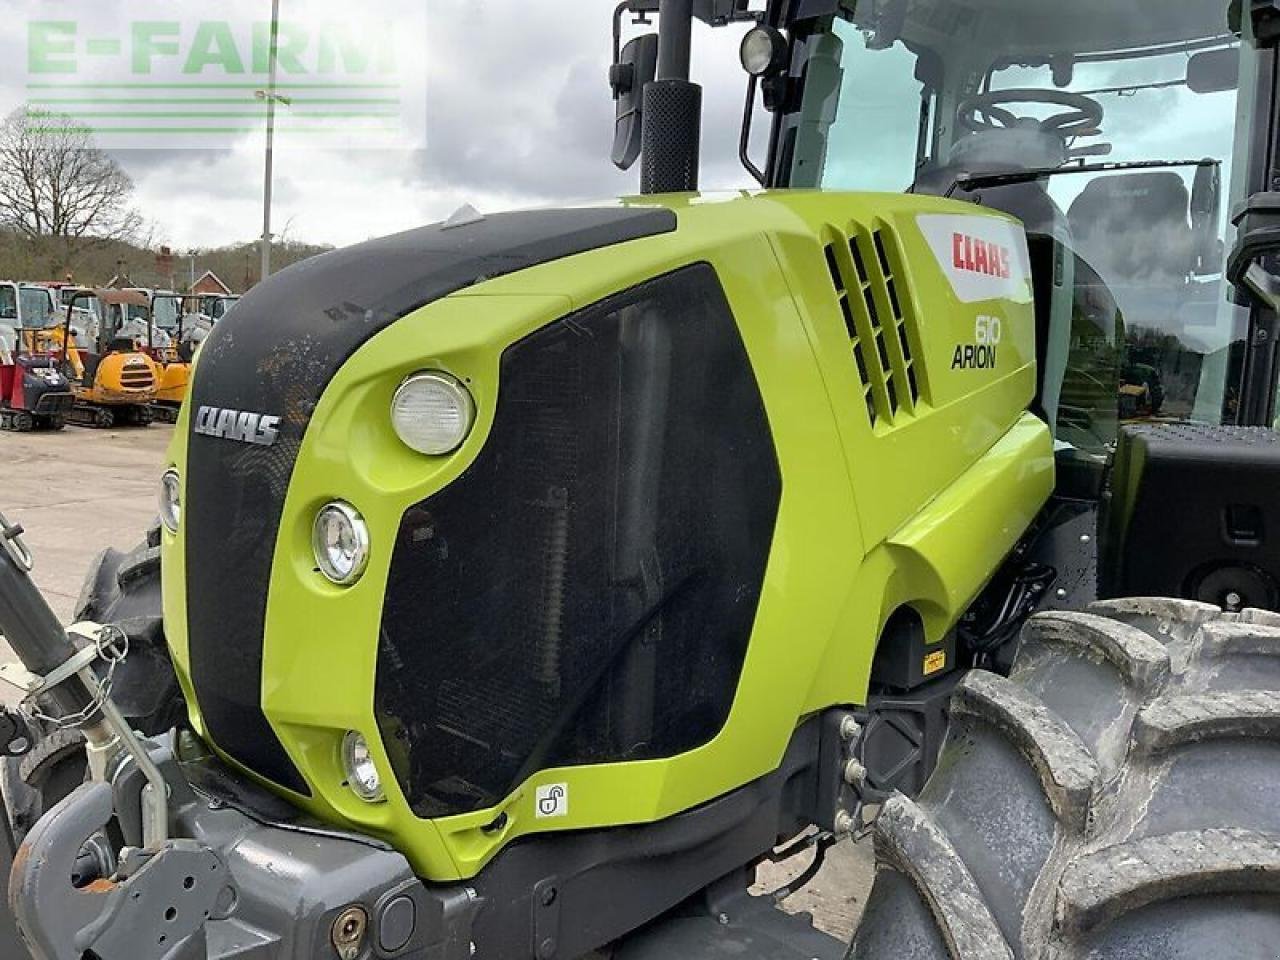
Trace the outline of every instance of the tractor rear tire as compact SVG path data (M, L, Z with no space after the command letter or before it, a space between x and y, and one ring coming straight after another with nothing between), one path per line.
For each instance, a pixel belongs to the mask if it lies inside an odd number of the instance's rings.
M874 829L878 873L848 958L858 960L1276 960L1280 929L1280 616L1258 611L1229 615L1215 607L1183 601L1128 600L1097 603L1084 613L1048 613L1029 620L1009 679L978 671L965 678L953 701L951 726L935 773L917 801L898 794L885 804Z

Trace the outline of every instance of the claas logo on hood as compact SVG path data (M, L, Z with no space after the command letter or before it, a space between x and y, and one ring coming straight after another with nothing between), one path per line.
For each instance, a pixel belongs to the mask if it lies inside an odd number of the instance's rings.
M264 446L271 446L278 440L281 417L252 412L247 412L201 405L195 418L193 430L195 434Z

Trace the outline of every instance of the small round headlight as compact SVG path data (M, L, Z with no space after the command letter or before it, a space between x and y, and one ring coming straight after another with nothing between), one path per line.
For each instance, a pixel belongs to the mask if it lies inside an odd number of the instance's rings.
M367 526L359 513L348 503L337 501L326 505L318 514L314 523L312 541L315 559L321 573L334 584L347 585L355 583L363 573L369 559L370 539Z
M465 441L475 421L475 404L470 392L456 378L439 371L415 373L403 382L394 395L391 412L392 424L401 441L417 452L429 455L443 455L453 452Z
M159 500L159 507L160 519L167 530L173 534L177 534L181 516L180 478L176 470L170 469L162 476Z
M761 77L772 75L782 70L786 63L787 43L785 36L778 30L770 26L762 25L753 28L746 33L740 46L740 57L743 68L750 76Z
M367 741L363 735L355 731L349 731L344 737L342 749L343 766L348 785L360 799L372 803L383 801L385 797L380 776Z

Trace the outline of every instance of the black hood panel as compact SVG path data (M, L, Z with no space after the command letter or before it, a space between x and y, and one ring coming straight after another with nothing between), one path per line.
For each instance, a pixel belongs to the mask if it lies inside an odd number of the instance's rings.
M418 308L476 283L598 248L674 231L677 219L669 210L617 208L507 213L460 226L430 226L323 255L288 268L251 291L220 321L204 344L190 392L190 423L195 427L202 406L280 418L278 436L270 446L194 433L189 437L184 514L186 553L188 641L192 682L204 721L213 742L250 770L302 795L308 791L265 717L261 703L264 626L271 569L284 501L303 438L318 400L343 364L374 335Z

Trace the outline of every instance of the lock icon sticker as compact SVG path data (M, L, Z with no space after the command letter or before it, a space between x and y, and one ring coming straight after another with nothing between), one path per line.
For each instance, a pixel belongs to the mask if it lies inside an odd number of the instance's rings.
M535 791L535 804L536 818L540 819L564 817L568 815L568 785L563 783L538 786Z

